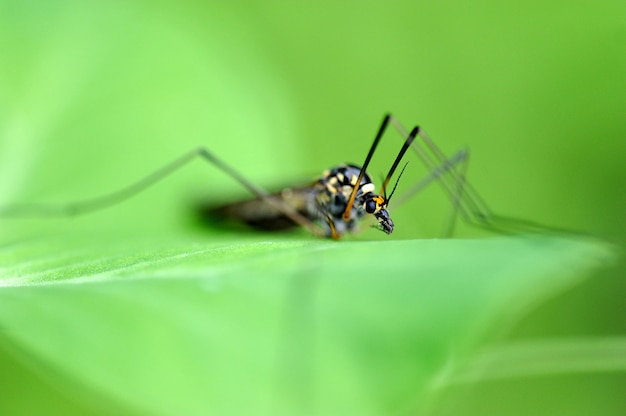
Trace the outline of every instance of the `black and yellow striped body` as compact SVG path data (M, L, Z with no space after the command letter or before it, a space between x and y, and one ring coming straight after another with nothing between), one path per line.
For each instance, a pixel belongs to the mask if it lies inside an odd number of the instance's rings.
M372 214L378 219L381 229L389 234L393 231L393 224L386 210L385 198L374 193L375 187L367 173L362 176L354 203L349 211L349 219L345 220L342 216L346 210L350 196L357 183L361 170L357 166L344 164L324 172L323 176L316 181L305 186L285 189L269 196L285 203L312 222L320 224L327 236L339 236L347 232L356 231L358 221L368 214ZM296 225L289 217L266 201L260 198L236 202L216 208L212 207L202 210L213 221L217 218L237 221L266 230L279 230L291 228Z
M339 235L354 231L357 225L357 221L363 218L366 214L364 207L364 200L366 196L373 193L375 187L367 173L363 175L356 196L355 202L351 208L349 220L344 220L342 216L346 209L350 195L356 185L360 172L360 168L353 165L341 165L324 173L323 177L319 179L315 186L317 190L314 204L312 209L316 211L317 219L324 221L328 227L327 234L332 234L332 226Z

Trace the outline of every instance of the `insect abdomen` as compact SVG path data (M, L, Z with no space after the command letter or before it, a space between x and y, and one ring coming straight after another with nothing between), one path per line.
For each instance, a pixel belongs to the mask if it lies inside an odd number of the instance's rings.
M271 231L286 230L293 228L298 225L283 212L277 209L269 203L260 198L248 199L250 200L239 201L224 205L219 206L209 205L205 205L200 208L199 212L202 219L207 221L211 224L218 222L236 222L243 223L258 229ZM311 213L307 205L307 197L309 193L298 190L285 190L283 192L271 195L271 197L281 200L291 207L301 215L312 221L316 219Z

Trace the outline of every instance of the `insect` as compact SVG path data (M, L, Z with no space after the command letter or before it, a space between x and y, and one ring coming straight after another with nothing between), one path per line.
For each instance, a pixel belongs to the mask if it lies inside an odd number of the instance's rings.
M516 227L524 229L536 227L533 223L495 216L465 179L465 173L469 154L466 148L448 158L418 126L407 132L394 116L388 114L384 118L362 165L343 164L326 171L316 180L300 187L288 188L276 193L269 193L253 183L231 166L203 147L195 149L133 184L115 192L95 198L57 206L32 204L7 207L0 210L0 217L19 216L73 216L83 214L116 204L133 196L184 166L196 158L200 158L213 165L234 179L253 194L254 198L217 207L203 207L202 212L209 217L233 219L264 229L284 229L298 225L304 227L317 236L338 239L346 233L356 231L358 223L366 217L373 217L377 223L376 228L390 235L395 227L389 211L389 205L406 165L401 170L390 193L386 194L389 184L408 149L412 148L430 173L405 193L400 202L404 201L434 181L439 182L453 204L454 214L447 229L451 230L457 213L468 223L499 231L507 231ZM389 125L393 125L403 138L403 144L377 192L367 169L376 150Z
M396 188L401 172L390 194L386 192L389 182L410 145L414 140L419 129L417 127L409 134L384 180L379 192L375 193L375 186L366 170L375 151L391 119L390 115L385 117L377 135L361 167L349 164L342 164L324 172L318 180L297 188L288 188L276 194L265 195L257 194L258 198L247 201L239 202L216 208L210 208L205 212L211 217L217 217L242 220L251 225L266 229L283 229L299 224L309 228L314 234L337 239L347 232L354 232L357 228L357 223L369 214L377 220L379 229L389 235L394 231L394 225L387 208ZM317 229L315 224L322 224Z

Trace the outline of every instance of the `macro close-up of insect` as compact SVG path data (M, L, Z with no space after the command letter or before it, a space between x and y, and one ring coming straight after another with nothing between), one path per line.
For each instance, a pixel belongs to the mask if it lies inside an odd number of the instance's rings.
M429 172L394 201L399 205L433 182L438 182L452 204L452 214L446 227L446 236L452 235L456 214L467 223L495 231L508 232L516 228L529 229L544 228L525 221L495 216L465 178L469 156L469 149L461 149L448 158L420 127L414 127L409 133L393 115L386 114L362 165L341 164L323 172L321 177L302 186L288 187L274 193L267 192L244 176L236 169L204 147L197 148L125 188L102 196L66 204L53 205L43 204L28 204L8 206L0 209L0 217L68 217L82 215L117 204L133 196L171 174L195 159L199 158L220 169L253 194L254 198L221 205L205 204L198 210L203 219L216 222L225 220L244 223L261 230L281 230L302 226L318 237L339 239L343 234L357 232L359 222L369 217L374 219L374 227L390 235L394 230L395 225L391 216L389 205L408 162L403 165L389 193L390 184L408 150L412 149ZM382 182L378 192L367 170L381 140L391 124L403 140L403 144Z
M204 415L481 416L624 415L620 383L626 364L626 336L623 323L625 210L623 94L623 1L531 3L403 2L141 2L29 1L5 0L0 8L0 262L0 415L85 416Z

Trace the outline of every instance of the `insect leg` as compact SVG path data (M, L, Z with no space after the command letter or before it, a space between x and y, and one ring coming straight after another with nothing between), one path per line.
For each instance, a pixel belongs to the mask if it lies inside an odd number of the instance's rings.
M119 190L94 198L62 204L27 204L7 206L0 209L0 217L71 217L85 214L115 205L141 192L155 183L165 178L197 157L197 149L186 154L136 182Z
M325 218L325 220L327 223L329 227L331 234L332 235L330 235L332 239L337 240L340 238L340 234L337 232L334 220L332 216L333 215L327 214Z
M214 155L205 148L199 148L197 151L199 156L211 163L226 173L255 195L284 214L296 223L308 229L310 232L319 237L325 237L325 232L307 218L302 215L289 205L285 203L282 199L274 197L266 191L255 185L229 165Z
M448 216L448 220L443 233L444 237L448 238L452 237L458 213L462 212L459 208L461 198L462 198L464 187L465 186L467 169L469 165L469 152L465 148L463 152L464 157L458 161L459 169L459 175L454 194L452 196L452 205L450 215Z
M494 221L495 217L487 205L465 178L465 174L468 166L469 154L469 149L462 149L449 158L436 145L429 137L423 129L418 134L421 141L413 143L412 148L429 171L428 175L406 192L401 200L405 201L434 180L438 182L451 201L454 209L460 215L464 222L472 225L485 227L498 231ZM407 131L397 119L393 118L390 121L402 137L406 137ZM450 219L448 228L452 227L456 214ZM446 233L450 234L451 230Z
M323 237L324 233L322 230L283 201L272 196L267 192L254 184L229 165L217 157L205 148L201 147L193 150L136 182L117 191L97 197L80 201L57 205L47 204L32 204L16 205L0 208L0 217L68 217L82 215L121 203L146 189L183 167L198 157L211 164L230 176L255 195L284 214L296 223L306 228L317 236Z
M454 208L463 220L470 225L481 227L496 232L507 234L521 232L554 232L580 235L579 232L541 225L534 222L494 214L472 185L467 181L465 176L469 163L469 149L463 149L448 158L422 129L419 133L420 140L412 143L412 148L429 171L429 174L410 189L397 202L404 202L436 179L452 202ZM408 135L406 130L397 119L391 117L390 121L404 139Z

